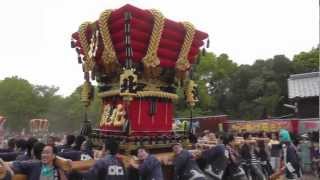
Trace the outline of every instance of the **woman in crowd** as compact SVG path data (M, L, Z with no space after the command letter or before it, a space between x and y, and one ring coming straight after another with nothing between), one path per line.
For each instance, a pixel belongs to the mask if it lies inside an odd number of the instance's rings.
M280 160L281 148L280 141L279 141L276 133L272 133L271 136L270 140L268 144L268 148L270 149L270 163L272 167L273 171L277 171L280 167Z
M293 180L297 180L301 178L302 176L300 164L300 160L296 148L292 142L289 132L287 130L281 129L279 135L280 141L282 145L282 155L285 168L285 177L288 179Z
M258 146L257 154L260 160L261 160L261 164L262 170L265 176L267 177L271 176L271 175L273 172L272 168L270 164L270 153L266 146L264 141L259 141L257 142Z
M240 150L240 153L243 160L243 166L248 177L252 178L250 179L260 180L264 180L265 178L264 174L263 174L261 166L261 162L259 158L257 148L256 143L246 142L247 139L248 141L252 140L249 134L245 134L244 137L245 142L242 146Z

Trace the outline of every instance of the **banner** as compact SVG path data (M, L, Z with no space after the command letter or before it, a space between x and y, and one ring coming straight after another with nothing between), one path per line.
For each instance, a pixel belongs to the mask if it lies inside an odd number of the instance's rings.
M259 132L263 131L268 132L278 132L281 128L291 131L292 129L291 121L272 120L267 120L269 121L257 121L239 122L235 122L231 123L231 127L230 125L232 131L240 132L244 131L251 132Z
M305 133L315 131L319 131L320 127L320 121L300 121L299 126L299 133Z

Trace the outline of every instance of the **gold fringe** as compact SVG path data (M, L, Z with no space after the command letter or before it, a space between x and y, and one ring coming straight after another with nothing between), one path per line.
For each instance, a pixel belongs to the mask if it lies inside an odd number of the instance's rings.
M139 91L135 94L129 93L124 95L130 96L143 97L154 97L165 98L174 100L178 99L178 95L171 93L164 92L158 91ZM98 96L102 98L114 96L116 96L120 95L120 91L118 90L110 90L112 91L107 91L100 93L98 93Z
M93 66L93 61L91 57L89 55L90 46L89 45L86 37L86 33L87 29L91 24L90 22L85 22L81 24L79 28L79 40L84 53L84 72L88 72L92 70Z
M160 41L162 34L164 28L165 18L160 11L152 9L150 11L152 14L154 18L154 23L152 33L150 37L149 45L145 57L143 57L142 61L144 64L144 73L146 77L151 78L156 78L158 77L160 72L160 68L158 67L160 63L160 59L157 55L157 53L159 46Z
M160 63L160 61L157 55L157 52L162 34L164 26L165 19L161 12L157 10L151 9L150 11L152 14L154 18L154 23L152 33L150 39L148 48L147 52L145 56L142 60L145 66L148 67L155 67L159 65Z
M199 101L198 100L193 91L197 88L197 84L192 80L189 80L189 81L186 86L185 89L186 100L189 105L193 107L194 105L195 107L195 103Z
M176 63L176 68L180 71L186 71L190 66L190 64L188 60L188 54L189 52L194 38L195 30L194 26L190 23L188 22L184 22L182 23L184 27L186 32L185 35L184 41L179 54L178 59Z
M102 55L102 59L106 68L107 71L110 72L115 68L113 63L115 63L117 58L116 55L116 53L112 42L111 37L109 32L108 21L111 15L112 11L113 10L105 10L100 16L99 20L98 21L99 29L101 33L103 41L104 47L104 49Z
M178 95L171 93L164 92L158 91L139 91L138 93L137 91L137 96L140 97L155 97L164 98L171 99L173 100L178 99Z
M81 102L86 106L84 107L88 107L90 105L92 98L91 100L92 96L91 98L90 95L92 92L91 93L92 89L92 85L89 83L91 82L85 81L83 85L82 84L82 89L80 98Z

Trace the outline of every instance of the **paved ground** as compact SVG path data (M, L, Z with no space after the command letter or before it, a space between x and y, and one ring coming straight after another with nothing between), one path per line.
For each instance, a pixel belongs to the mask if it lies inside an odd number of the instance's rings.
M302 180L320 180L320 179L315 177L315 176L308 174L304 174ZM278 180L282 180L286 179L282 176L281 178L277 179Z
M316 176L310 175L304 175L303 178L303 180L319 180L319 178L314 177Z

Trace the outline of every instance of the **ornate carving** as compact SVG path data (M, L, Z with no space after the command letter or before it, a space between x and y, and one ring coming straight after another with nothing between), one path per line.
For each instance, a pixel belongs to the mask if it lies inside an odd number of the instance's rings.
M186 99L187 103L191 106L194 106L197 101L198 103L198 98L197 85L193 80L189 80L189 81L186 87L185 92Z
M111 121L110 116L111 108L110 104L108 104L104 106L103 112L101 117L100 126L111 125L109 124Z
M126 112L122 104L118 104L116 109L113 111L116 111L113 121L113 126L118 127L122 127L124 124L126 120L125 118Z
M94 88L89 81L85 81L83 85L82 86L81 96L80 99L82 103L83 103L85 107L88 107L93 99Z
M106 126L121 127L125 124L126 120L126 117L125 119L126 112L122 104L119 104L116 106L117 107L112 109L110 105L111 104L107 104L106 106L105 104L104 110L102 114L101 120L100 122L100 126Z
M137 82L137 76L138 75L134 74L134 69L125 69L121 75L120 76L120 96L123 96L125 100L131 100L133 96L137 95L136 94Z

